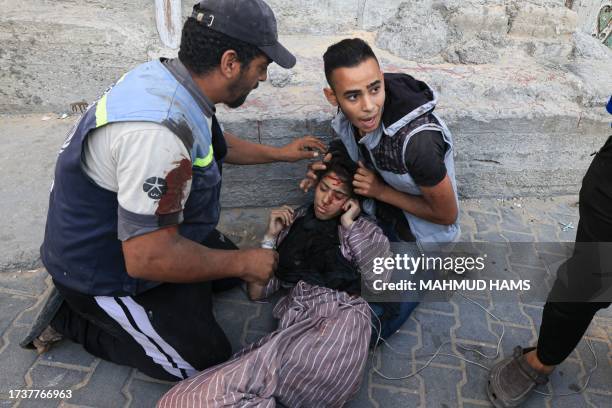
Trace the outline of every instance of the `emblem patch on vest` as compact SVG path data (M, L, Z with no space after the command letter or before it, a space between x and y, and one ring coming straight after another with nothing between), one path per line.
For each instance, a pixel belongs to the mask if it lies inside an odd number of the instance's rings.
M154 200L159 200L166 193L167 189L167 183L164 178L156 177L150 177L145 181L143 185L143 189L148 195L148 197Z

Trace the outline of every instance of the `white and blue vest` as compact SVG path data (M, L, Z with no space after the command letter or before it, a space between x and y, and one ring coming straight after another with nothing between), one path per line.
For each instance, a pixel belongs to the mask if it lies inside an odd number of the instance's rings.
M192 172L191 191L182 213L172 214L159 219L160 224L179 225L180 235L196 242L202 242L216 226L219 219L222 162L226 147L221 128L213 116L212 135L202 109L190 94L159 60L140 65L126 74L94 104L90 107L70 132L58 156L50 199L44 241L41 247L41 258L47 270L57 282L81 293L97 296L136 295L161 283L131 278L127 273L120 240L118 238L118 202L116 193L99 187L83 171L81 161L85 140L93 130L114 122L145 121L158 123L167 127L180 138L191 154ZM218 151L216 156L213 147L213 139ZM152 160L149 156L141 160Z
M422 195L420 188L414 181L405 165L405 156L408 143L413 136L424 130L432 130L441 132L444 140L448 147L445 154L444 161L448 176L452 184L455 200L459 206L455 175L453 138L450 131L443 121L432 112L437 102L435 92L431 90L434 96L433 100L412 111L391 125L386 127L382 124L373 132L367 134L357 142L353 130L353 126L340 110L332 122L332 127L345 146L351 159L356 162L360 160L364 161L358 143L362 145L367 149L371 163L387 184L399 191L418 196ZM424 246L431 247L425 244L443 244L458 241L460 234L460 228L458 218L454 224L448 225L437 224L418 217L411 213L402 211L417 242ZM367 200L364 204L364 210L372 216L375 211L375 201ZM393 171L379 163L384 155L385 160L392 160Z

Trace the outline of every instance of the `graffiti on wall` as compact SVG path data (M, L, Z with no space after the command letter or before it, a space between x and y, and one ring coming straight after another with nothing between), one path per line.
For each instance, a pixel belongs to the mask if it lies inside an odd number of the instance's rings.
M597 17L596 26L596 32L592 35L599 40L605 45L612 48L612 3L610 4L604 4L600 9Z

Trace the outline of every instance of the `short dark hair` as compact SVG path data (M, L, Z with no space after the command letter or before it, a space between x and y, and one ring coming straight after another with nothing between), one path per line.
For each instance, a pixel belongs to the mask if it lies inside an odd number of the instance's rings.
M346 67L354 67L366 60L370 58L374 59L378 64L378 59L369 45L364 40L357 38L345 39L330 46L323 56L325 73L328 84L333 87L331 79L332 74L335 69Z
M347 155L341 154L336 154L332 153L332 158L329 162L325 163L326 169L316 171L317 180L322 180L328 173L334 172L342 182L346 184L351 196L354 196L353 187L352 182L358 166Z
M197 75L200 75L208 73L220 65L221 58L226 51L233 50L236 52L238 60L242 65L241 69L246 69L255 58L261 55L266 55L260 49L255 46L215 31L209 28L192 17L189 17L183 27L180 48L178 55L179 59L185 66L188 70Z

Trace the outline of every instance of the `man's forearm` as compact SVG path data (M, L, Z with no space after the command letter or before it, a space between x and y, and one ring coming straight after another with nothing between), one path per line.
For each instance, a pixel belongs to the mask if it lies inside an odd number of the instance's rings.
M230 133L226 132L224 134L228 147L228 152L226 158L226 162L230 164L246 165L263 164L278 161L283 161L281 154L280 148L251 142L241 139Z
M186 283L207 281L232 277L243 277L244 271L244 265L240 251L236 250L218 250L207 248L195 242L176 234L171 234L170 231L161 230L154 233L164 235L164 244L152 246L146 239L135 238L123 244L127 272L133 277L154 281L174 283Z
M451 225L457 217L451 217L445 212L441 214L441 211L434 208L421 196L413 195L396 190L390 186L386 185L381 195L377 199L410 213L418 217L437 224L446 225Z

